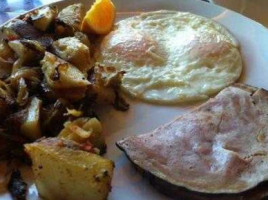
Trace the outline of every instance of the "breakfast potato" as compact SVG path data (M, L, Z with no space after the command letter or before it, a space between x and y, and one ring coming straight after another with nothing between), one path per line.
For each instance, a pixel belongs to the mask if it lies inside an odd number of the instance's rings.
M15 19L11 21L10 21L4 25L1 29L3 38L9 40L9 41L19 39L26 39L30 40L34 39L34 40L40 37L41 37L42 33L31 24L26 21L19 19Z
M79 149L79 145L71 141L55 138L48 138L34 143L25 145L26 152L30 155L33 163L32 167L34 172L36 186L41 197L47 200L102 200L106 199L111 188L111 180L114 166L113 162L95 154L83 151Z
M47 53L46 51L45 56L41 62L42 66L42 70L45 76L46 80L48 84L51 88L56 88L60 89L65 88L83 88L88 86L89 84L84 75L74 66L67 62L48 52Z
M12 50L8 45L8 43L3 41L3 42L0 43L0 57L5 60L7 61L14 60L14 51L12 51Z
M46 51L45 56L41 62L42 68L42 70L44 74L46 82L50 89L52 89L55 93L59 97L65 98L71 101L74 101L82 99L85 95L86 90L90 83L86 78L84 74L74 66L71 64L59 58L53 54Z
M1 65L0 72L0 79L4 80L5 79L11 75L13 64L12 62L7 61L0 57L0 67Z
M24 21L19 19L15 19L15 20L8 22L1 28L1 32L2 32L4 38L10 40L19 39L21 37L18 30L23 26L24 26L28 23Z
M30 62L40 57L42 57L38 55L40 55L44 53L44 49L43 48L37 41L31 40L13 40L8 43L9 46L17 55L23 62Z
M74 37L75 37L81 41L79 42L82 42L84 44L90 49L91 45L90 41L87 35L82 32L75 32Z
M71 122L72 121L65 122L64 127L64 129L60 132L59 137L67 139L72 140L81 144L89 142L92 146L92 151L100 154L105 152L106 148L106 146L104 138L102 132L102 126L99 120L95 118L91 118L83 117L84 118L79 118Z
M113 67L107 67L100 65L96 65L94 68L94 75L90 77L92 81L92 83L91 87L87 92L87 96L90 97L95 97L95 101L99 104L108 104L113 105L115 109L119 110L124 111L128 110L129 106L129 105L119 94L119 90L124 72L122 71L118 71Z
M16 103L20 106L24 106L27 105L27 104L29 100L29 91L27 87L27 84L24 78L22 78L19 80L18 87L18 91L16 99Z
M111 104L117 109L126 110L128 106L124 105L119 97L120 84L124 72L118 71L112 66L97 66L93 56L97 48L98 36L89 34L87 30L82 32L82 23L85 13L83 4L77 3L66 7L59 12L56 6L46 6L31 11L5 24L1 29L3 39L0 43L0 133L4 140L10 144L1 148L0 157L9 160L17 159L25 161L31 158L35 184L39 193L39 197L45 200L106 200L110 191L114 165L112 161L99 156L106 152L106 145L101 123L97 118L95 111L96 104ZM96 27L103 33L111 30L114 22L115 11L111 1L105 0L95 4L92 10L103 10L100 16L95 15L94 19L104 21ZM15 179L11 178L7 188L14 199L24 198L29 188L21 188L21 184L17 184L20 176ZM93 21L86 17L84 23L84 29L91 27ZM111 10L105 9L108 4ZM15 194L18 190L24 193Z
M10 83L13 88L15 88L19 89L18 87L20 80L20 79L24 78L28 85L29 85L34 88L37 88L38 86L41 82L42 78L41 69L38 67L22 67L16 70L16 72L13 72L11 76L9 78Z
M3 40L0 44L0 75L0 79L3 79L2 80L10 76L12 71L13 62L16 60L14 51L8 46L8 42L4 41Z
M13 92L11 87L9 86L11 85L1 80L0 81L0 99L5 101L8 105L13 105L14 103L14 92Z
M77 38L75 37L65 37L53 42L53 49L56 55L65 60L69 62L79 69L83 74L87 74L88 71L92 66L90 62L90 49Z
M60 12L59 13L56 19L56 25L55 30L58 35L71 36L75 33L73 32L79 31L81 30L81 26L83 18L85 14L84 5L80 3L78 3L66 7Z
M25 39L21 40L13 40L8 42L9 47L15 52L18 57L18 60L14 63L13 68L13 72L17 71L20 68L25 65L37 65L44 55L45 50L41 44L37 41L33 40L28 40Z
M36 97L34 97L31 101L30 105L29 106L28 111L25 117L26 117L25 120L21 126L21 133L26 137L32 140L33 140L37 139L41 137L40 120L40 112L42 104L42 101Z
M36 28L42 31L46 31L52 24L57 15L58 11L56 6L47 6L40 9L36 10L31 13L30 19L32 22L35 28Z

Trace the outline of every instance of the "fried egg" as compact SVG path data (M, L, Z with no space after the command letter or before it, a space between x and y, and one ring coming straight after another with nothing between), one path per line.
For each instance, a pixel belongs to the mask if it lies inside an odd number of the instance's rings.
M116 24L114 30L104 37L95 56L97 62L105 66L113 66L118 70L126 72L122 80L122 90L136 98L151 102L169 104L204 99L217 92L236 81L240 76L242 69L242 61L238 46L237 40L221 25L209 19L186 12L166 11L163 10L145 13L138 16L125 19Z

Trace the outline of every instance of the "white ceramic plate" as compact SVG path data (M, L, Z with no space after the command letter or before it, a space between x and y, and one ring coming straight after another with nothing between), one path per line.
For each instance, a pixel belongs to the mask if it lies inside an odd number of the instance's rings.
M169 121L177 116L186 112L195 105L162 106L152 105L132 100L128 100L131 106L129 112L119 112L109 108L100 108L99 113L103 124L108 147L108 151L105 156L115 161L116 166L112 184L112 191L109 196L109 200L165 200L169 199L158 192L134 169L123 153L116 148L115 143L118 140L129 135L144 133L153 129L160 125ZM268 30L259 24L241 15L217 6L198 0L129 0L113 0L117 9L118 19L123 18L137 14L142 11L149 11L163 9L168 9L182 11L187 11L214 19L228 28L239 41L241 45L241 51L244 63L244 69L240 82L246 83L258 87L262 87L268 89ZM67 0L55 3L60 9L68 5L79 2L76 0ZM35 187L31 185L29 195L29 199L33 200L37 200L37 193ZM93 1L87 0L79 0L89 8ZM1 194L0 200L6 199L10 199L9 194Z

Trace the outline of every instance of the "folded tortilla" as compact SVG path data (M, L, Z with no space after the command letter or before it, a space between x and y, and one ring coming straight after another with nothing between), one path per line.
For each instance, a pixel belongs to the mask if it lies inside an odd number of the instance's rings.
M145 134L129 137L117 142L117 146L125 152L128 157L134 164L153 175L157 178L174 186L184 187L193 191L212 194L225 193L239 193L247 190L268 179L268 91L240 84L229 87L223 90L216 96L192 111L179 117L173 121L156 129L153 131Z

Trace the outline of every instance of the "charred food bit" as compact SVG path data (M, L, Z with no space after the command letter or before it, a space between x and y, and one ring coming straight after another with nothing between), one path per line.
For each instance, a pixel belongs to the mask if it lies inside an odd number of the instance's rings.
M113 105L115 109L122 111L127 111L129 109L129 105L126 101L119 93L116 89L114 92L115 92L115 97Z
M81 32L75 32L74 38L75 37L81 41L79 42L82 42L84 44L90 49L91 46L90 41L91 40L89 40L87 35Z
M42 45L38 42L34 40L26 40L22 39L24 40L14 40L9 42L8 44L13 51L17 54L18 58L18 60L14 63L13 67L12 72L15 72L24 65L30 65L34 64L35 65L39 64L39 61L43 58L45 50Z
M68 116L64 115L68 106L69 108L71 105L67 100L63 99L57 99L55 103L50 104L42 108L41 115L42 119L41 120L41 126L44 133L46 133L46 136L57 136L59 133L63 128L63 124L68 118Z
M0 57L0 79L4 79L8 78L11 74L13 65L13 62L7 61Z
M49 29L52 25L58 13L58 11L57 6L47 6L33 11L25 16L26 20L30 22L38 29L42 31L45 31Z
M5 82L1 80L0 81L0 99L4 100L7 104L8 105L12 106L15 102L14 93L12 89L9 84L8 84Z
M108 104L112 105L117 109L123 111L128 110L129 106L127 102L119 95L120 86L122 78L124 72L117 72L114 67L105 67L100 65L96 65L94 68L94 73L89 77L92 84L91 88L88 90L88 94L87 94L90 98L90 96L95 97L95 101L100 104Z
M31 24L27 22L20 19L16 19L11 21L2 27L3 38L9 40L7 41L17 40L21 40L23 39L28 40L32 40L37 41L46 49L52 44L53 40L52 35L46 34L38 30Z
M17 160L21 161L25 163L27 162L27 158L25 157L25 153L23 148L23 144L27 142L27 140L25 138L18 134L12 134L7 130L3 127L1 127L0 130L0 161L7 161L8 159L7 165L11 164L10 163L10 161ZM9 172L11 168L12 169L13 168L9 167Z
M14 61L15 57L14 59L14 52L8 45L8 41L4 40L0 43L0 56L3 60L8 61Z
M37 89L40 85L41 84L42 76L40 67L23 67L19 69L10 76L8 80L13 88L16 88L18 91L19 87L18 89L20 79L23 78L25 81L28 87L28 89L33 91Z
M9 40L24 39L30 39L28 40L36 39L40 37L41 37L42 33L36 29L30 24L27 22L20 19L16 19L9 22L5 25L2 28L3 37Z
M12 196L15 200L26 200L27 189L27 185L23 180L21 176L21 174L19 170L16 170L12 172L9 183L8 184L8 189Z
M51 89L60 97L65 98L71 101L76 101L81 99L85 97L85 93L90 83L86 78L84 74L81 71L71 64L67 62L48 52L47 53L46 51L45 56L41 62L42 66L42 70L44 74L46 82Z
M81 29L81 25L83 18L85 14L84 6L81 3L75 4L65 7L61 12L60 11L56 20L56 26L55 30L57 34L67 36L73 36L76 31L80 31Z
M7 133L17 133L16 135L20 134L21 126L25 120L27 112L28 112L27 108L23 108L17 111L14 111L8 115L7 116L4 121L4 124L3 124L5 128ZM11 109L10 111L12 111Z
M10 75L12 71L13 62L15 61L15 55L12 49L9 47L7 42L3 40L0 44L0 79L5 79L10 76Z

